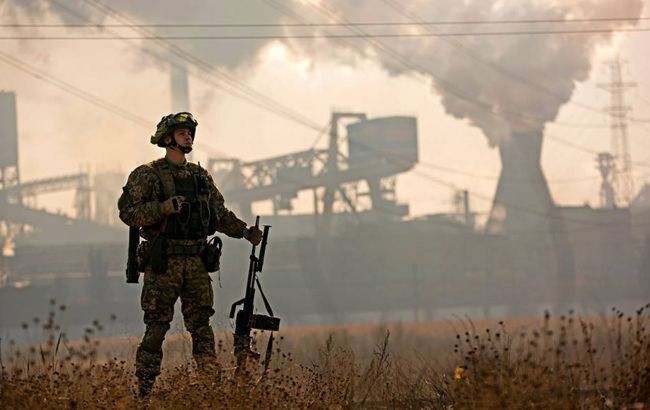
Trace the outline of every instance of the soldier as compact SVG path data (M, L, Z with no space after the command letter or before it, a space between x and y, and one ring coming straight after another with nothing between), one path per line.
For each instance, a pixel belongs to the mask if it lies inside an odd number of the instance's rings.
M185 155L192 150L197 122L190 113L183 112L162 117L150 142L166 149L165 157L138 167L129 176L118 203L120 219L129 226L140 228L140 236L146 240L138 248L139 269L145 273L140 305L144 312L145 333L137 350L135 367L141 397L148 396L160 371L163 340L172 320L174 303L180 296L185 326L192 336L192 353L201 374L216 376L218 372L213 331L208 321L214 313L211 280L205 266L206 252L214 249L206 245L207 237L218 231L234 238L244 238L255 245L261 241L261 231L253 226L249 227L224 205L224 198L215 185L209 173L199 165L187 161Z

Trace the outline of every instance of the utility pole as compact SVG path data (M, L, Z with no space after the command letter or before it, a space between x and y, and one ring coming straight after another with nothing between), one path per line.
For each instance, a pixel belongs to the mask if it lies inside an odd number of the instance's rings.
M455 192L453 200L455 207L455 212L457 216L466 226L474 228L475 222L475 214L471 212L470 205L470 199L468 190L460 190Z
M625 104L625 91L636 86L636 83L624 82L622 78L622 62L618 57L608 63L611 71L611 83L600 84L600 87L609 92L611 97L611 103L607 108L610 118L611 142L611 151L616 162L616 166L613 180L615 189L619 196L622 203L629 204L634 194L634 183L632 175L632 167L628 137L628 127L627 120L631 107Z

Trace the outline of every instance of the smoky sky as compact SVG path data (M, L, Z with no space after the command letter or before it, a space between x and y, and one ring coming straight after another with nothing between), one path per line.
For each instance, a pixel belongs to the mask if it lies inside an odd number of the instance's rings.
M554 120L562 106L571 99L577 83L589 79L595 47L611 42L612 33L593 34L563 35L476 36L454 38L383 39L344 45L331 43L332 48L340 47L368 55L368 45L377 59L392 75L405 75L416 73L430 77L447 113L468 121L482 130L492 146L516 133L542 133L546 123ZM320 17L336 22L383 21L454 21L584 19L610 17L639 17L642 9L641 0L597 0L552 2L548 1L448 0L400 2L389 0L355 1L331 0L323 3L322 7L304 6L316 10ZM526 24L503 26L472 25L457 27L423 27L414 32L497 31L583 29L595 28L612 30L637 23L636 21L589 24ZM311 45L303 51L328 49ZM413 26L401 30L413 33Z
M422 75L429 78L447 113L481 129L493 146L519 132L542 133L546 123L554 120L562 106L571 98L577 83L589 78L595 48L611 41L611 32L573 35L480 36L445 38L424 37L415 39L282 40L296 53L312 58L315 62L334 59L353 65L359 58L374 58L392 75ZM140 1L115 0L106 4L138 21L154 24L213 23L272 23L411 22L418 18L427 21L576 19L641 16L642 0L505 1L497 0L447 0L399 2L392 0L340 0L314 1L242 0ZM177 41L178 45L211 64L231 69L254 68L259 51L272 40L238 41ZM564 25L535 24L499 26L471 25L456 27L447 26L363 28L364 32L401 32L416 33L460 31L575 29L595 28L615 30L636 23L628 21ZM117 22L92 6L92 0L59 0L46 2L34 0L15 3L36 17L53 12L67 22ZM350 34L347 28L276 28L271 31L250 28L224 29L167 28L150 29L161 35L277 34L288 33Z
M16 9L22 8L33 21L53 13L65 23L74 24L124 24L123 17L141 24L164 24L162 25L209 23L281 23L284 15L261 0L190 0L181 3L173 0L147 1L113 0L109 2L103 1L99 4L108 6L108 10L97 6L93 0L22 0L6 8L13 16ZM173 42L204 61L214 65L233 69L253 64L261 48L268 44L270 40L248 40L244 42L208 41L186 41L178 40ZM147 31L154 35L179 35L184 36L214 34L238 34L231 28L226 32L217 28L209 29L205 28L197 29L185 27L145 27L141 31L110 28L106 30L117 31L119 35L146 35ZM161 52L161 57L180 59L172 53ZM82 33L79 28L70 28L69 33ZM113 10L120 14L111 14ZM182 64L182 60L175 63ZM153 62L159 64L160 60Z
M172 24L253 22L254 23L278 23L282 21L283 16L276 10L268 6L261 0L239 0L235 1L227 0L212 1L204 0L192 0L181 3L174 1L165 1L147 2L123 0L111 1L112 7L119 10L127 11L139 20L153 23ZM178 42L182 47L203 60L215 65L231 68L237 68L243 65L254 64L260 49L270 42L266 40L247 40L245 41L206 41ZM165 35L220 34L240 34L244 31L209 29L193 29L183 28L182 31L171 28L157 28L157 34Z

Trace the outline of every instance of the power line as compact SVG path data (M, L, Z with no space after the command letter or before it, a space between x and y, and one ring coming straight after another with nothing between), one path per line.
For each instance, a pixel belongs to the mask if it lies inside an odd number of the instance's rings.
M513 78L523 84L528 86L534 90L553 97L564 104L566 97L519 74L507 68L492 61L489 61L477 52L456 39L451 38L442 40L461 51L474 60L490 68L499 73L508 79ZM422 23L425 21L416 14L408 11L405 7L394 0L383 0L384 3L403 16L416 23ZM570 103L584 109L601 114L604 112L601 108L597 108L577 101L570 101ZM432 28L426 27L430 30Z
M264 0L268 5L298 22L297 24L303 24L307 25L312 24L319 24L317 23L306 23L303 17L284 5L273 0ZM560 121L554 121L553 124L561 126L575 127L583 129L584 128L609 128L609 125L581 124L577 124ZM334 39L338 42L356 50L362 55L364 54L364 50L355 43L341 39ZM463 96L459 96L459 93L453 93L463 99L476 103L475 101L471 101ZM410 69L410 66L402 61L397 61L401 64ZM434 74L429 71L429 73L432 77L437 78ZM489 107L481 106L484 109L489 109ZM374 45L379 42L370 42ZM588 107L593 110L597 110L596 108ZM491 111L492 116L498 116L493 113ZM339 25L342 23L331 23L334 24ZM446 40L451 42L454 40ZM392 54L391 57L396 58ZM426 67L422 69L426 71ZM471 52L471 49L466 51ZM458 44L460 43L456 42L454 43ZM382 45L384 43L378 43ZM518 116L524 116L523 114Z
M272 0L268 0L267 3L271 6L295 19L301 19L300 17L296 17L294 13L290 10L288 11L280 9ZM440 167L433 164L420 163L426 166L440 169ZM318 9L324 9L324 8L311 3L309 4ZM400 53L391 54L392 58L396 56L401 57ZM383 43L377 42L372 42L373 46L378 44L383 46ZM584 148L575 145L567 142L567 143L574 147ZM596 152L592 150L588 150L592 155ZM399 59L398 61L403 64L404 64L403 60ZM394 51L389 47L385 47L390 51ZM327 10L328 14L333 14L331 11ZM564 141L558 138L559 141L564 142ZM431 75L435 77L432 73Z
M486 199L491 200L489 198ZM584 222L586 221L582 221L580 222ZM453 184L452 185L453 187ZM530 211L530 210L529 209L529 211ZM534 211L534 210L533 209L533 211Z
M359 26L417 26L440 25L484 25L509 24L577 23L624 22L632 22L650 20L650 17L637 17L632 16L614 18L606 17L600 18L536 19L489 20L422 21L414 22L351 22L350 25ZM137 27L150 28L176 28L208 28L212 27L221 28L280 28L303 27L340 27L346 25L341 23L150 23L148 24L137 24ZM0 27L28 28L33 27L46 28L50 27L81 28L109 28L132 27L132 25L122 24L64 24L12 23L3 23Z
M388 38L433 38L456 37L512 36L527 35L579 35L624 32L628 33L635 32L649 32L650 28L619 28L615 29L598 29L562 30L514 31L488 31L433 33L376 33L354 34L285 34L263 35L230 35L170 36L147 35L139 36L41 36L0 36L0 40L71 40L86 41L127 40L268 40L297 39L349 39Z
M621 224L614 222L598 223L591 220L583 219L569 218L559 215L525 207L507 202L501 201L496 201L488 195L471 191L467 191L473 196L480 199L494 203L495 202L520 212L526 213L540 217L547 220L556 220L560 222L570 222L587 226L591 229L610 228L618 228ZM410 163L410 159L396 153L379 149L357 141L353 141L348 138L349 143L361 146L381 154L388 162L397 163L402 160L405 163ZM454 190L459 190L455 184L440 178L435 177L414 169L411 172L430 181ZM548 231L540 231L544 233L552 231L550 226Z
M310 22L306 23L302 16L283 4L274 0L263 0L266 4L291 18L295 21L299 22L297 24L320 24ZM334 39L334 42L347 46L358 51L360 55L364 54L363 48L359 46L357 42L348 41L345 39ZM339 24L337 23L331 23L334 24Z
M86 0L86 2L108 14L112 14L114 15L120 13L98 2L89 3L91 1ZM239 82L239 86L246 87L248 86L234 77L230 76L227 80L232 86L232 81ZM563 125L575 127L583 127L583 124L573 124L556 121L555 123L558 125ZM139 25L129 20L129 24L123 24L123 26L127 26L132 28L136 28L143 25ZM174 47L178 50L185 51L182 49L178 48L178 46L173 45L168 42L163 42L166 49L167 48ZM217 69L219 75L223 76L227 75L216 68L211 66L207 63L204 63L211 69ZM318 125L313 122L307 126L315 130L319 129ZM249 101L255 105L260 106L260 102L255 102ZM280 107L283 111L287 111L287 107ZM174 65L178 65L178 63L173 61L169 61ZM142 50L151 54L151 52L143 48ZM233 94L235 93L231 90L224 90ZM299 121L304 123L304 117ZM246 90L243 92L250 92L250 89ZM237 97L241 98L243 96L234 95ZM123 39L126 37L120 36L118 37ZM261 98L266 98L266 96L262 95ZM161 39L159 35L155 38ZM64 7L69 11L70 11L68 7ZM146 33L152 33L147 31L143 31ZM533 117L531 117L537 120L541 120ZM190 57L198 58L190 55ZM259 93L256 97L260 97ZM218 85L212 84L218 87ZM275 108L278 109L277 105ZM242 98L247 99L245 97Z
M462 100L474 105L485 111L488 115L501 120L505 120L504 114L519 118L525 122L538 121L546 122L545 119L515 111L505 107L501 108L497 113L490 104L467 95L462 89L441 76L436 74L423 65L416 62L384 43L371 37L365 37L364 40L383 53L407 69L416 72L426 73L437 81L438 86L442 88L447 92ZM348 23L344 17L338 16L335 12L322 5L316 4L312 2L308 2L308 4L327 17L336 19L340 22ZM361 36L368 35L362 29L347 25L349 31Z
M175 39L198 38L209 38L207 37L169 37L154 35L155 36L129 37L125 36L101 37L24 37L31 39L86 39L90 40L91 39L119 39L123 40L138 39L152 39L159 40L170 39L177 38ZM142 27L147 25L128 24L130 25L121 25L121 26L133 28ZM603 112L588 106L582 104L574 103L583 107L599 112ZM363 36L373 36L364 34L365 35L356 34L360 37ZM581 126L576 124L566 124L573 126ZM428 33L431 35L439 35L436 33ZM9 37L0 37L0 39L6 39ZM108 6L103 6L109 10ZM556 96L558 94L551 93ZM512 75L512 72L507 74Z
M50 84L85 101L137 124L143 127L150 128L150 121L134 114L133 113L87 92L71 84L58 79L50 74L15 58L7 54L0 52L0 57L5 63L9 64L33 77ZM58 4L65 10L71 14L81 18L85 18L62 4ZM316 127L310 124L300 123L306 125L310 128L320 130L322 127ZM159 58L160 56L146 49L140 49ZM170 64L176 64L179 68L183 66L170 59ZM213 86L224 89L216 84L212 83ZM236 96L231 90L225 90ZM261 105L261 108L267 108ZM294 117L290 119L295 121Z
M556 136L545 134L545 138L550 140L575 149L592 155L598 155L599 151L580 145L571 142Z
M159 53L155 52L148 48L127 41L126 43L134 47L138 48L140 52L150 55L155 58L167 61L171 65L181 69L185 69L186 65ZM87 17L69 7L57 0L49 0L70 15L82 20L86 20ZM215 88L225 92L227 92L236 97L246 100L246 97L240 97L235 91L231 90L225 89L223 85L212 82L207 79L203 79ZM95 4L89 4L92 6L98 8ZM112 34L116 34L109 31L108 32Z
M131 28L135 27L139 27L156 26L154 25L145 25L130 23L132 24L117 24L103 25L104 26L112 26L131 27ZM73 25L78 26L97 27L101 25L93 24L86 25ZM580 127L586 126L581 124L565 124L568 125ZM616 21L619 20L627 18L615 18L613 19L603 19L606 20ZM298 24L294 24L297 26L304 25L319 25L314 23L306 24L302 24ZM118 37L121 39L125 39L125 37ZM159 35L155 38L161 38ZM108 9L108 6L104 6ZM324 25L330 25L329 23ZM560 123L555 122L558 124ZM55 26L57 25L52 25Z
M96 8L98 8L111 15L116 15L120 16L121 14L115 10L103 4L96 0L85 0L86 2L94 4ZM138 25L129 20L129 25L132 27L136 27ZM575 149L576 145L572 144L566 141L561 141L568 145L573 146ZM242 83L237 79L231 78L231 80L237 81L241 85L247 86ZM315 124L311 124L309 128L316 129L314 125ZM594 153L596 151L589 150L590 153ZM167 42L163 42L172 46L174 46ZM190 57L194 57L194 56L188 53ZM151 33L148 31L143 31L146 33ZM320 137L317 137L316 142L317 142ZM185 50L179 49L183 52ZM320 134L322 136L322 130ZM196 58L200 61L202 60ZM319 128L321 127L316 127ZM578 147L581 148L583 147Z
M224 84L213 83L213 81L207 80L212 86L223 90L236 97L244 100L270 112L295 122L313 130L320 131L321 127L315 122L289 107L285 106L268 96L258 92L240 80L233 76L188 52L184 49L163 39L158 36L151 36L156 42L166 50L182 58L184 62L188 62L210 77L216 77L230 87L235 89L224 88ZM96 0L84 0L85 2L106 14L117 18L127 22L134 29L138 29L137 25L130 19L118 11ZM181 68L186 67L182 64L169 59L170 63ZM140 27L139 31L150 36L151 32ZM147 52L145 48L140 48L144 51ZM124 37L117 37L123 39L128 39Z
M558 137L551 135L545 134L545 138L557 142L561 144L575 149L592 155L597 155L600 151L595 150L570 142ZM650 163L641 161L631 161L632 166L633 165L650 168Z
M451 83L421 65L406 57L384 43L368 37L365 40L388 55L402 65L408 69L427 73L449 92L463 100L473 104L484 110L490 115L496 118L505 119L504 114L512 115L526 121L537 121L550 122L545 119L506 108L501 109L497 112L490 106L486 103L474 98L466 96L463 91ZM340 17L335 13L323 5L308 2L309 5L318 10L323 14L325 13L341 22L340 24L349 23L344 17ZM527 79L494 64L492 64L495 69L508 72L508 74L515 77L519 77L520 81L527 82L531 85L546 93L555 94L554 92L532 83ZM361 36L368 34L359 28L348 25L346 27L352 32ZM593 112L602 113L602 110L577 102L573 103ZM576 127L581 127L581 125L555 121L555 125L560 125ZM479 59L482 63L491 64L484 61L480 56L474 55L475 59ZM472 53L470 49L465 51ZM455 44L461 44L456 41ZM434 35L437 33L429 33Z
M460 170L443 167L439 165L419 161L419 165L421 165L435 170L463 175L470 177L491 180L498 180L499 176L483 175L475 174ZM287 9L284 5L275 3L273 0L265 0L266 3L272 7L297 21L301 21L302 17L298 14L294 13L291 9ZM549 180L548 183L565 183L588 180L596 180L601 178L597 176L596 177L578 178L569 178ZM587 149L576 145L557 138L556 139L561 143L567 143L574 147L578 147L580 149ZM518 179L514 182L526 183L531 181ZM346 42L343 40L338 40L356 48L356 45ZM588 149L587 150L591 155L594 152ZM580 127L584 128L584 124L579 124Z
M55 85L95 105L99 106L134 122L138 117L131 118L123 114L128 112L119 113L120 108L111 104L80 89L64 82L55 79L53 80L66 86ZM28 73L40 79L49 79L52 77L45 73L30 66L4 53L0 52L0 59L4 60L17 67L21 65L26 66L19 69L26 71L35 71ZM424 176L431 181L456 189L455 185L447 181L424 174L413 169L414 173ZM532 213L551 218L552 216L535 210L504 203L506 205L524 212ZM385 154L388 153L375 148L368 145L348 140L351 143L362 145L366 148ZM492 201L492 199L485 195L472 192L473 195L486 200ZM586 223L599 226L605 224L593 224L589 221L583 220L573 220L573 222L580 223ZM145 124L138 124L148 128L148 121L141 119ZM389 153L394 158L400 159L398 154L393 153ZM425 163L424 165L432 166L434 165ZM385 159L391 161L389 157ZM567 220L567 218L562 219Z
M158 25L154 24L139 24L132 22L129 24L106 24L102 25L98 24L76 24L71 26L88 27L128 27L132 28L141 27L154 27ZM523 78L516 73L513 73L501 67L500 70L504 72L509 76L524 82L528 82L531 85L547 93L563 99L563 97L558 95L552 91L538 85L530 83L527 79ZM554 124L564 126L583 128L583 127L596 128L607 127L602 125L586 124L575 124L559 121L555 121ZM577 102L571 102L574 104L590 110L602 113L602 110ZM321 24L317 23L296 23L289 25L296 26L317 26ZM599 19L605 21L615 21L626 20L626 18ZM340 26L340 23L326 23L322 26ZM483 60L479 60L486 64L494 65L495 64ZM427 23L419 20L416 24L421 25ZM574 21L587 21L590 19L575 19ZM520 22L529 22L535 20L523 20ZM66 26L64 25L57 25L56 24L47 26ZM545 22L548 20L537 20L540 22ZM108 9L108 5L104 7ZM237 24L232 25L237 27ZM460 45L460 43L455 44ZM556 20L560 21L564 20Z
M520 183L538 183L539 181L530 179L512 178L506 178L496 175L479 174L458 169L420 161L419 160L418 164L437 171L449 173L468 177L476 179L480 179L494 181L502 180L507 182ZM553 184L559 184L580 182L589 181L600 180L602 176L597 176L572 177L548 179L547 182ZM644 174L642 177L650 174Z
M326 124L317 135L310 147L310 149L314 149L315 147L326 133L329 129L331 125L332 124L329 120Z
M151 123L142 117L125 110L120 107L101 98L91 94L71 84L57 78L39 69L4 52L0 51L0 60L37 79L50 84L80 99L114 114L137 125L147 128L151 128Z

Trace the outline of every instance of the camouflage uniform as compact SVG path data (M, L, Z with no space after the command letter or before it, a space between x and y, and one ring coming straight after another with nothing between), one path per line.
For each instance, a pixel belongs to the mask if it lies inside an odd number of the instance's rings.
M160 372L163 340L173 318L173 306L180 296L185 325L192 337L192 352L199 369L217 369L213 331L208 321L214 313L211 279L199 254L180 254L170 251L178 246L187 247L205 242L206 236L218 231L235 238L242 238L247 225L224 206L224 199L207 171L198 165L187 162L182 165L176 165L163 158L148 164L138 167L130 175L118 203L120 220L132 227L141 227L140 235L150 243L160 234L165 237L164 272L155 273L150 263L146 265L141 300L146 330L136 355L136 374L141 382L148 379L152 383ZM176 237L167 238L172 216L163 216L159 204L171 196L188 193L179 191L179 183L188 182L197 190L197 179L201 196L209 206L209 228L188 239Z

